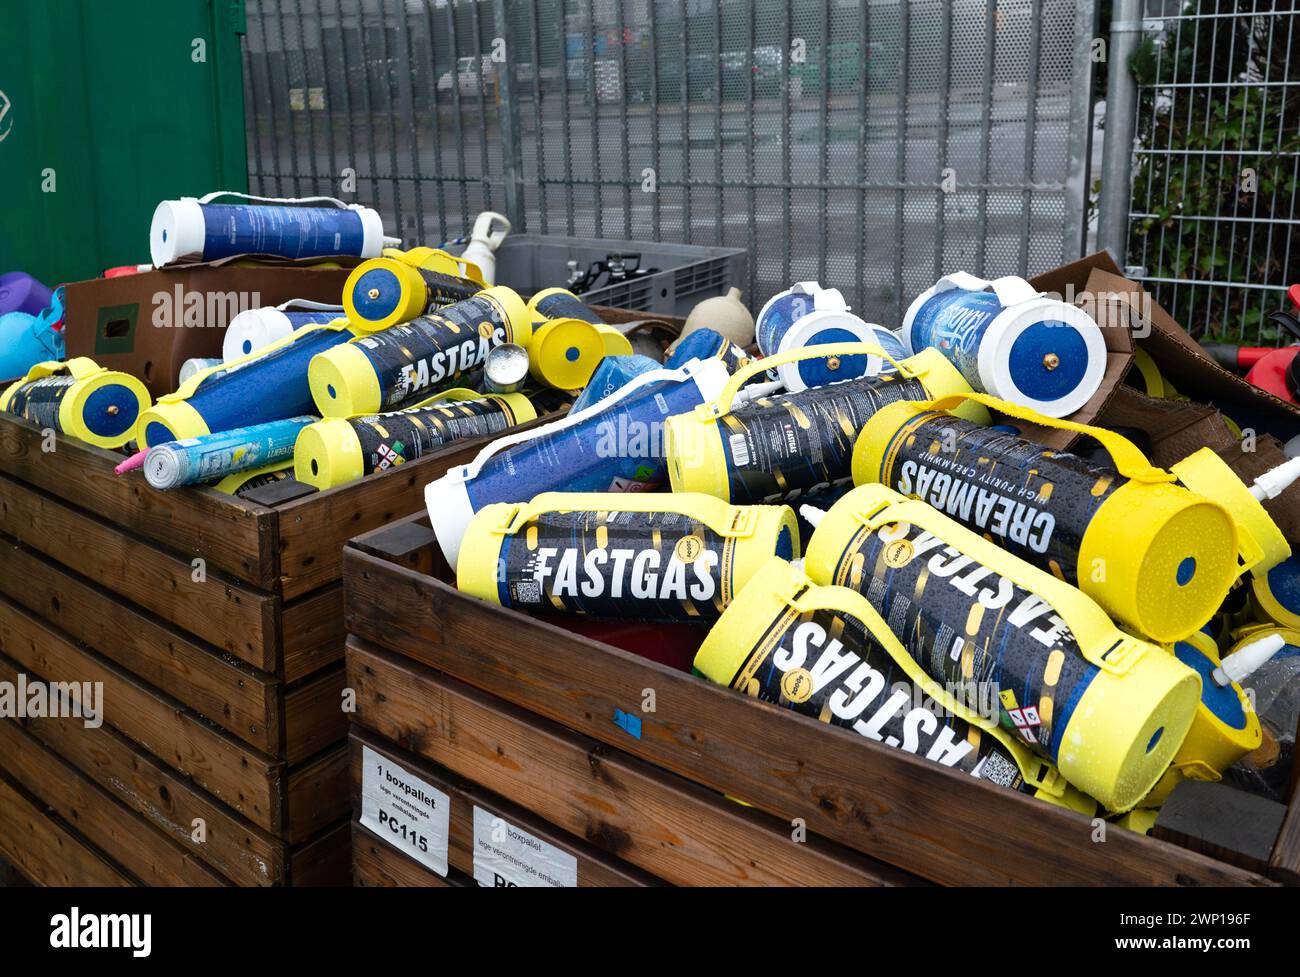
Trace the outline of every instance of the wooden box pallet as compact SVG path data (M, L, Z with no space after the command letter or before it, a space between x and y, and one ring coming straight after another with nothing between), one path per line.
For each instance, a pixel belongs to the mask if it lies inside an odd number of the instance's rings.
M422 487L449 467L470 461L490 438L476 439L366 479L319 493L288 480L238 498L203 487L156 492L137 471L119 477L113 470L123 456L43 431L14 417L0 414L0 675L13 680L104 683L104 726L88 730L77 720L28 719L13 744L50 751L85 779L86 796L109 800L153 828L132 843L152 847L153 866L128 858L117 866L144 883L166 881L179 847L226 881L246 886L348 881L350 809L346 717L340 706L344 684L341 552L346 539L423 508ZM0 753L0 769L37 801L59 810L32 766ZM612 322L631 321L635 313L602 310ZM193 840L195 818L206 827L203 841ZM110 836L82 831L90 843ZM15 864L42 864L34 855Z
M576 886L652 886L662 882L582 840L545 823L531 813L436 764L399 747L359 725L354 725L350 738L355 830L411 865L400 871L392 861L385 861L392 882L375 882L365 869L379 856L360 851L354 853L354 876L367 879L367 884L418 885L443 885L456 874L478 885L557 885L571 881ZM402 841L401 828L406 821L398 807L375 804L375 818L368 820L363 795L367 789L375 796L375 778L381 784L386 770L407 784L420 784L421 791L437 791L448 804L447 836L434 839L437 855L450 867L447 876L441 875L414 851L409 851ZM493 833L526 838L504 855L489 852L496 851ZM515 847L531 857L503 871L496 870L500 858L515 858ZM531 856L533 851L547 851L550 859ZM387 837L380 820L389 826Z
M425 517L416 515L351 541L344 554L349 687L357 694L356 722L668 882L906 882L918 879L947 884L1101 884L1176 885L1297 883L1300 879L1300 809L1294 791L1264 847L1264 857L1246 866L1109 824L1100 840L1093 819L979 781L840 729L755 700L544 621L457 593ZM807 828L807 843L791 844L792 826ZM641 711L646 689L654 689L654 712Z
M917 879L817 837L798 838L797 828L581 735L378 646L353 638L348 642L348 683L356 693L358 724L514 802L534 816L669 883L680 885L802 884L809 885L891 885L916 883Z

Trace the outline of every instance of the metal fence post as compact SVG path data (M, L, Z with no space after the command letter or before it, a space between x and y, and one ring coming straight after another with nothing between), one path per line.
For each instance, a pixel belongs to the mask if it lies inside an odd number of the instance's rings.
M495 35L503 41L506 59L499 73L500 111L500 126L506 215L510 221L515 232L523 232L526 228L525 210L523 196L523 172L521 139L514 93L514 67L517 56L509 26L509 0L497 0L493 5L493 23ZM535 51L533 52L534 72L540 71Z
M1122 268L1127 264L1127 232L1132 190L1132 164L1134 133L1136 118L1137 86L1127 63L1136 48L1143 28L1141 16L1143 0L1116 0L1107 51L1108 73L1105 126L1099 206L1098 245L1109 252Z

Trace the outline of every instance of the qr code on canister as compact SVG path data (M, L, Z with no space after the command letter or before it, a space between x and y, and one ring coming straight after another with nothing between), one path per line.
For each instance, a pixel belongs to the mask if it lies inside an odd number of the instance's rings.
M530 604L536 604L541 603L541 595L540 584L535 581L520 581L513 585L515 603Z
M1019 777L1019 770L1016 764L997 753L990 753L982 761L975 773L980 778L1005 787L1011 787L1015 785Z

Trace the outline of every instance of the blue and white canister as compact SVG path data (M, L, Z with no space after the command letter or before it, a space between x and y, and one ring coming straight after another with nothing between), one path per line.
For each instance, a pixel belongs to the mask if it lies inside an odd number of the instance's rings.
M756 339L764 357L813 346L842 343L867 343L878 346L890 357L898 361L907 355L901 339L883 326L867 322L851 312L839 290L822 288L817 282L802 282L773 297L765 304L756 320ZM783 365L769 372L773 377L782 381L791 393L840 381L894 372L895 366L887 359L873 354L809 359Z
M244 256L274 257L294 261L343 257L376 258L384 248L401 242L385 236L382 219L376 210L326 197L292 198L269 198L228 191L217 191L202 197L160 201L153 215L150 231L150 252L154 267L214 262ZM235 197L252 203L216 203L220 197Z
M223 359L227 362L249 355L285 338L306 325L328 323L344 316L343 307L301 299L292 299L277 306L246 310L235 315L229 323L223 342Z
M1026 280L1013 276L988 281L963 272L947 275L916 298L908 309L901 330L901 338L911 354L932 346L958 368L973 389L1032 409L1052 418L1066 417L1082 408L1099 389L1106 369L1107 349L1100 325L1082 309L1038 292Z

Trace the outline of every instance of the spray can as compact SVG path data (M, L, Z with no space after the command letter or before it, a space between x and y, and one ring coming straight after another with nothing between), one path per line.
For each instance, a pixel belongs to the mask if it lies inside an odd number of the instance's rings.
M223 358L228 361L239 359L289 336L296 330L306 325L328 323L340 317L344 307L299 299L294 299L274 307L246 310L232 317L223 340Z
M992 719L957 698L917 667L870 601L843 586L816 586L804 573L782 559L772 559L762 566L710 630L695 659L694 669L706 678L764 702L773 703L988 782L1091 814L1097 803L1069 787L1053 765L1036 756Z
M1050 417L1063 417L1082 408L1099 388L1106 368L1107 352L1100 326L1085 311L1061 301L1045 297L1024 280L1010 275L990 282L962 272L946 276L915 299L907 311L901 331L902 343L915 354L925 347L937 348L959 369L972 388L1030 408Z
M150 232L151 260L155 267L217 261L239 256L268 256L294 261L314 258L348 256L370 258L378 256L386 241L381 216L372 209L326 197L287 199L260 197L240 193L219 191L197 198L161 201L154 212ZM222 204L211 202L221 197L235 197L258 203Z
M877 347L859 343L802 348L760 360L734 373L718 400L667 422L665 440L673 491L703 492L737 504L790 500L804 493L849 480L853 440L865 422L884 405L899 400L925 399L970 389L944 356L932 350L899 362L895 372L754 400L743 406L732 404L744 383L769 367L816 357L875 354L889 356ZM960 409L974 420L986 421L989 415L981 405L973 404Z
M516 393L523 390L529 375L529 358L527 349L523 346L513 343L506 343L492 348L488 353L483 364L483 386L486 391L492 393Z
M1122 624L1162 644L1187 637L1211 619L1238 577L1238 533L1229 510L1175 483L1174 475L1152 466L1136 446L1112 431L1049 419L985 395L955 395L931 403L899 402L886 406L867 422L853 447L852 470L856 484L879 482L904 495L920 499L1035 566L1084 591ZM1112 466L1100 466L949 414L943 410L971 400L1023 420L1078 431L1096 439L1110 454Z
M322 417L345 417L377 413L409 406L443 389L461 385L463 376L481 368L491 347L511 342L527 347L531 338L525 304L512 289L496 285L458 303L375 334L363 336L313 359L308 371L312 396Z
M434 532L450 566L456 567L463 535L475 512L493 502L524 502L545 491L604 492L632 492L653 490L668 482L662 435L665 420L717 396L727 381L726 369L719 360L695 361L676 371L659 370L641 374L611 396L559 420L521 432L504 435L485 447L470 464L452 469L426 487L425 499Z
M105 370L88 358L78 357L65 362L49 361L33 365L24 377L0 393L0 411L20 417L42 429L49 429L99 447L117 448L129 441L138 419L151 403L149 393L141 382L129 374Z
M315 416L301 416L155 445L149 448L143 468L146 479L152 487L162 490L220 479L235 473L286 460L293 456L295 442L302 430L317 420Z
M632 355L632 345L620 331L609 325L572 293L562 288L549 288L535 294L527 305L534 332L534 340L530 347L532 376L538 381L559 389L576 390L586 385L605 356Z
M1263 640L1272 639L1276 648L1269 660L1258 666L1242 684L1248 688L1261 729L1261 745L1228 769L1225 776L1234 784L1254 793L1285 804L1291 799L1300 771L1296 771L1296 742L1300 727L1300 631L1267 624L1255 624L1236 630L1227 640L1232 645L1228 660Z
M664 361L664 367L671 369L678 367L691 359L717 358L722 360L731 374L753 362L753 358L743 349L715 330L705 327L701 327L684 336L675 346Z
M467 389L441 393L431 403L394 412L350 418L327 418L309 426L300 433L294 452L295 478L323 490L410 462L455 441L492 434L534 419L537 412L523 394L481 395Z
M1172 650L1178 661L1199 674L1201 681L1201 697L1190 729L1167 771L1141 803L1141 807L1160 807L1178 784L1187 779L1218 781L1229 767L1260 746L1262 739L1261 725L1250 699L1239 683L1222 675L1223 665L1216 642L1207 632L1199 630L1175 644Z
M773 369L772 377L782 381L790 393L849 379L892 372L894 362L910 354L897 335L882 326L867 322L852 313L839 290L822 288L817 282L804 282L772 297L760 312L755 324L756 340L765 358L807 347L832 344L863 343L879 346L893 360L875 355L830 356L789 362Z
M467 264L444 251L426 248L418 248L405 252L391 250L360 264L350 273L343 290L343 308L358 333L371 333L411 320L473 297L487 285L476 266Z
M989 542L918 499L907 500L883 485L864 485L849 493L822 517L804 556L807 573L815 583L846 586L863 594L901 639L909 656L934 680L977 694L996 691L1004 726L1013 730L1034 753L1055 763L1067 781L1119 814L1136 805L1160 779L1188 732L1200 697L1198 675L1159 647L1120 632L1101 608L1083 593Z
M623 356L610 356L603 359L591 378L573 402L571 410L578 411L610 396L641 374L664 369L678 369L690 360L670 366L638 354Z
M457 588L485 600L521 610L556 610L598 618L697 622L715 620L760 567L774 556L794 559L798 554L794 512L786 506L732 507L713 497L690 494L543 493L526 504L492 504L478 511L467 528L457 569Z
M1262 619L1266 619L1284 628L1300 631L1300 557L1291 556L1263 574L1257 573L1252 579L1251 602L1256 614Z
M144 447L285 419L316 414L308 381L308 365L316 355L354 338L344 319L330 323L304 326L284 339L244 357L192 376L176 392L161 397L154 406L140 415L135 438Z
M197 357L185 360L182 364L179 373L178 380L182 385L195 376L202 372L209 371L215 371L223 366L224 361L219 358L209 358Z
M548 321L559 319L576 319L601 326L606 324L601 316L584 303L572 292L563 288L555 287L544 289L534 294L527 304L534 329L538 329Z

